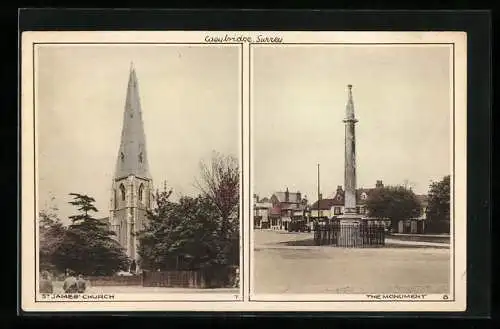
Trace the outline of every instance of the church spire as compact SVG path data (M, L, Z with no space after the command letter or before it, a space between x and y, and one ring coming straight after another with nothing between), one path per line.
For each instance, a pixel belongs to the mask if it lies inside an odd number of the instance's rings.
M151 178L149 170L147 155L145 135L142 117L142 111L140 101L138 83L135 68L132 61L131 63L126 98L123 121L121 139L115 173L115 178L119 178L126 177L130 175L147 179Z

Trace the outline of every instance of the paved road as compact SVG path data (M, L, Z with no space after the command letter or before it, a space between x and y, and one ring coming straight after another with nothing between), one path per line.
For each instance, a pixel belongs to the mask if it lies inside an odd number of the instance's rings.
M432 247L449 248L449 243L432 242L424 241L418 241L400 240L396 239L386 238L385 242L388 244L393 244L409 246L409 247L414 246L412 247L421 246Z
M327 246L309 246L300 242L312 239L312 233L293 233L265 230L255 230L254 257L253 261L254 271L253 291L257 294L302 293L335 293L339 294L366 293L443 293L449 292L450 250L443 248L417 248L402 246L395 248L376 248L350 249Z

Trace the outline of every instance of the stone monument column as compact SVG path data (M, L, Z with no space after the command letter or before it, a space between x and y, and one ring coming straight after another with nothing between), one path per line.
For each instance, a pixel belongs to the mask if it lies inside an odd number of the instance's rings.
M352 85L348 85L348 100L346 108L346 116L343 121L345 124L345 157L344 180L345 191L344 202L344 214L356 214L356 164L355 141L355 125L358 120L355 118L353 101L352 96Z
M345 157L344 180L345 191L344 198L344 211L340 218L339 246L357 246L362 244L362 239L360 229L361 221L362 217L356 212L356 156L355 147L356 143L355 138L355 124L359 121L355 118L354 111L354 107L352 93L352 85L348 85L348 101L346 107L346 115L343 121L345 124Z

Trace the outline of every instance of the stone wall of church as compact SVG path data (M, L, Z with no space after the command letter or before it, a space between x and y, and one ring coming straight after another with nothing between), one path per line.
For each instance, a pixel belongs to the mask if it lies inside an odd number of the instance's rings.
M112 228L116 235L116 238L120 244L120 245L125 246L126 240L126 231L127 227L126 216L126 209L118 209L120 210L113 211L113 217Z
M128 182L124 180L125 181L121 181L114 184L114 194L116 198L114 203L113 205L114 209L118 209L125 208L127 205L129 190Z
M138 249L139 242L137 237L131 236L127 239L130 231L137 233L144 229L147 222L147 209L151 209L152 203L152 181L142 179L132 176L127 177L127 178L117 182L113 182L111 201L111 205L112 229L116 232L116 237L121 246L126 250L129 257L136 258ZM128 220L132 220L132 223L128 223Z
M144 229L146 224L148 220L147 215L147 211L144 209L137 209L136 229L136 231L140 231Z

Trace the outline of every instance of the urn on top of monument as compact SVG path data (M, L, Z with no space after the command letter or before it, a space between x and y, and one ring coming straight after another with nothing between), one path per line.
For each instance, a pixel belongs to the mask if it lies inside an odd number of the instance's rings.
M345 186L344 209L344 214L356 214L356 167L355 136L355 124L357 121L354 114L354 106L352 94L352 85L348 84L348 99L346 107L346 115L343 121L345 124L345 180L344 184Z
M355 119L354 108L353 98L352 93L352 89L353 85L352 84L348 84L350 85L347 85L348 89L348 101L346 107L346 116L343 122L354 121L352 122L356 122L359 120Z

